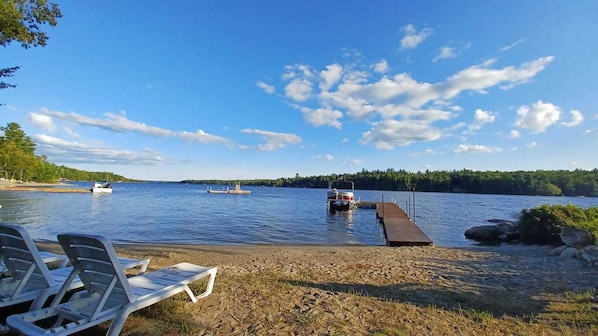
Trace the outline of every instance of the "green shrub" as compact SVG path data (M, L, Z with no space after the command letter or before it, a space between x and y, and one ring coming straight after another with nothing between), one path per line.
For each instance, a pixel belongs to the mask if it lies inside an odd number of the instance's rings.
M592 233L595 240L598 234L598 207L584 209L578 206L570 205L542 205L542 206L530 209L525 209L521 211L518 228L520 239L525 243L546 245L547 244L554 244L556 245L561 243L559 234L563 226L568 226L585 229Z

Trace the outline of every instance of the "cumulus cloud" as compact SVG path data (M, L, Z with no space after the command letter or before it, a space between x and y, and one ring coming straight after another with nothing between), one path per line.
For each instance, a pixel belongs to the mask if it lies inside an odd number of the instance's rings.
M343 117L343 113L340 111L332 109L328 107L315 109L312 109L305 107L300 108L305 120L312 125L317 127L320 126L326 126L324 125L332 126L338 129L342 129L342 123L338 120Z
M521 136L520 132L516 130L511 130L509 134L509 138L520 138Z
M312 92L312 82L308 80L304 79L295 79L289 83L285 87L285 92L286 96L297 102L301 102L305 101L309 99Z
M262 81L258 81L256 84L259 88L263 89L266 93L271 94L273 94L275 91L275 87L267 84L266 83Z
M404 34L403 38L401 40L401 49L413 49L417 47L421 43L424 41L432 34L433 30L429 28L425 28L419 31L416 28L413 24L409 24L401 30Z
M433 62L436 62L440 60L449 58L453 58L457 57L457 53L455 49L455 48L450 47L446 46L441 48L439 53L433 60Z
M463 144L459 144L454 150L454 152L458 154L465 153L492 153L499 152L503 151L500 148L481 145Z
M302 142L302 138L294 134L283 133L279 133L261 130L255 129L244 129L240 132L256 135L260 137L266 141L264 143L257 146L257 150L262 151L270 151L283 148L289 145L296 144Z
M305 122L315 127L328 126L340 129L344 124L343 117L355 122L369 122L373 127L362 135L361 142L379 148L388 149L418 141L428 141L441 137L440 132L432 125L437 122L453 120L463 108L453 103L464 93L488 94L490 88L509 89L530 81L553 61L554 56L546 56L516 65L496 66L497 60L492 59L468 67L456 72L442 81L430 83L416 80L409 72L391 74L385 59L371 64L364 64L362 59L352 62L328 64L322 71L314 71L310 65L297 64L286 66L281 77L285 83L285 93L290 105L301 112ZM472 132L495 120L496 116L493 112L477 109L471 125L461 124L444 126L445 130L456 130L451 126L469 127L468 132ZM431 29L417 30L412 24L404 28L405 36L412 37L406 45L415 46L432 33ZM455 49L446 49L442 56L449 56L459 52ZM404 125L416 127L414 133ZM354 59L357 52L351 52L350 56ZM398 127L397 135L391 132ZM520 122L522 128L528 122Z
M562 125L567 127L571 127L579 125L583 122L584 118L580 111L575 110L571 110L570 112L571 116L571 121L567 122L563 122L561 123Z
M423 121L409 120L404 120L400 121L394 120L384 120L384 121L372 123L372 129L364 133L361 140L361 144L374 144L376 148L381 149L390 150L397 146L405 146L417 141L432 141L441 137L440 131L434 128L428 123Z
M326 70L321 71L320 74L322 81L319 86L322 91L328 91L332 86L338 82L342 75L343 67L338 64L333 64L326 66Z
M388 71L389 67L387 61L384 59L379 62L375 64L373 68L374 72L379 73L385 73Z
M468 127L469 131L475 131L481 129L484 124L494 122L496 116L491 113L493 112L485 111L480 109L476 109L474 117L474 121Z
M560 117L560 108L550 103L544 103L539 101L530 107L526 106L521 106L517 111L518 118L515 123L518 126L525 129L529 129L533 133L538 133L543 132L550 126L557 122Z

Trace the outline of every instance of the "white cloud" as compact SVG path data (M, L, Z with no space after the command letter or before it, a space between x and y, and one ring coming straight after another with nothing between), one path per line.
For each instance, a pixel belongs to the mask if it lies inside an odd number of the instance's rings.
M346 164L351 165L358 166L363 164L363 160L357 159L354 159L347 161Z
M571 127L579 125L583 122L584 118L582 114L578 111L576 110L572 110L570 111L571 115L571 121L567 122L563 122L561 123L562 125L567 127Z
M324 108L312 109L305 107L300 107L304 119L310 124L316 127L323 126L331 126L341 130L343 124L339 121L343 116L343 112L326 107Z
M486 89L502 83L507 83L500 88L506 89L514 87L516 85L524 83L528 81L545 68L555 58L551 56L547 57L543 57L531 62L524 63L518 68L510 66L500 69L493 69L489 68L496 60L490 60L478 65L473 66L462 71L452 76L444 83L438 84L436 90L441 98L448 99L455 97L461 92L465 90L470 90L482 93L486 93Z
M128 132L135 132L146 135L157 137L173 136L173 132L169 130L157 127L149 126L143 123L133 121L126 118L124 110L119 114L110 113L110 112L104 114L105 118L93 118L78 114L73 112L67 113L56 111L51 111L46 108L42 108L35 112L34 113L62 120L74 124L86 126L91 126L115 132L123 133Z
M320 161L330 161L334 159L334 156L330 155L331 154L327 154L323 156L317 156L313 157L313 160Z
M45 124L52 122L52 118L58 119L74 125L83 126L89 126L119 133L133 132L148 136L161 138L164 137L177 137L184 140L192 140L204 143L230 143L230 140L226 138L209 134L201 130L193 132L183 131L174 131L167 129L151 126L138 122L127 119L123 110L120 115L112 113L104 113L105 118L93 118L81 115L73 112L67 113L56 111L51 111L46 108L42 108L37 111L29 114L30 119L39 121L43 119ZM47 118L51 119L49 122Z
M502 52L507 51L521 43L525 41L525 39L521 39L515 42L510 45L504 47L499 49Z
M491 113L493 112L486 111L480 110L482 109L476 109L474 117L474 121L469 126L469 131L473 131L481 129L484 124L494 122L496 116Z
M85 143L70 141L51 136L37 134L31 137L36 141L38 151L43 155L50 156L53 162L68 164L108 164L139 165L148 165L153 166L165 163L165 157L159 152L149 149L139 152L110 148L102 146L85 144Z
M536 142L533 142L526 144L526 147L531 148L533 148L537 146L537 143Z
M503 151L499 148L495 147L490 147L482 145L460 144L454 150L454 152L459 154L464 153L492 153L499 152Z
M432 122L440 120L450 120L454 116L453 113L439 109L432 108L428 109L414 109L404 105L386 105L378 108L379 114L385 119L389 119L393 117L400 116L405 119L416 119L423 120L428 122Z
M297 102L301 102L305 101L309 99L312 92L312 82L305 79L295 79L285 86L285 92L286 96Z
M28 117L29 121L34 125L39 127L47 131L48 131L52 132L56 130L56 126L53 121L51 117L46 115L35 113L30 113Z
M518 118L515 123L519 127L527 129L534 133L544 132L546 128L552 125L558 121L560 116L560 108L550 103L543 103L541 100L533 104L531 108L527 106L521 106L517 111Z
M379 73L385 73L388 71L389 67L387 61L384 59L379 62L375 64L373 68L374 72Z
M209 134L200 129L194 132L182 131L176 132L176 135L182 139L188 141L195 141L203 143L229 142L228 140L222 137Z
M322 91L328 91L332 86L338 82L342 75L343 67L338 64L333 64L326 66L327 69L320 72L320 77L323 79L319 86Z
M450 47L447 46L443 47L442 47L439 53L433 60L433 62L437 62L437 61L442 59L453 58L457 57L457 53L455 49L455 48Z
M400 121L394 120L385 120L378 122L374 122L370 131L363 133L361 141L362 144L374 144L376 148L388 150L392 149L396 146L405 146L417 141L432 141L441 137L441 132L434 128L428 123L423 121L407 120Z
M438 153L432 149L427 149L422 152L417 152L409 154L410 157L429 156L427 155L437 155Z
M274 86L269 85L262 81L258 81L256 84L259 88L263 89L266 93L271 94L272 94L276 91L275 90Z
M433 30L429 28L425 28L419 31L418 32L414 25L410 24L406 26L400 31L405 33L403 38L401 40L401 49L413 49L417 47L421 43L424 41L432 34Z
M342 127L342 118L345 114L351 121L376 121L369 132L364 133L361 142L385 149L418 141L428 141L441 137L440 132L431 125L435 122L452 120L464 109L452 102L464 92L471 91L486 95L489 88L496 87L507 89L529 81L552 62L555 57L547 56L517 65L495 67L496 60L492 59L457 72L443 81L435 83L419 82L408 73L389 74L385 72L376 80L371 79L380 71L387 71L387 62L383 60L375 65L369 65L366 72L359 68L364 62L329 65L316 76L308 65L291 65L286 67L282 78L287 81L286 94L292 101L291 106L301 111L306 122L315 127L323 126ZM494 122L496 114L481 109L476 112L473 123L469 127L469 132L479 129L488 123ZM418 131L424 130L422 134L416 134L403 126L412 123ZM417 33L414 27L408 27L405 32ZM388 129L400 128L396 135ZM450 130L452 125L446 125L443 129ZM312 92L316 87L321 92Z
M511 130L509 134L509 138L517 138L521 137L521 135L519 131L515 130Z
M240 132L256 135L264 139L266 142L257 146L257 150L262 151L271 151L276 149L280 149L293 144L302 143L302 138L294 134L280 133L273 132L255 129L244 129Z

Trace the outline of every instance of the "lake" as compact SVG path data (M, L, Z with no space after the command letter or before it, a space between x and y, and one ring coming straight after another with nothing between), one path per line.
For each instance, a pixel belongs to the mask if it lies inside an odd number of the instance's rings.
M113 183L113 194L31 192L25 191L0 191L0 221L24 225L34 239L56 241L56 235L65 232L100 234L117 243L160 243L230 245L263 244L288 245L366 245L378 246L386 244L382 225L377 222L375 209L358 209L351 212L328 213L326 203L326 189L256 187L242 186L253 193L249 195L210 194L206 192L207 186L175 183ZM520 210L546 204L573 204L583 207L598 206L598 198L462 194L355 190L355 198L365 201L392 201L401 206L438 247L463 247L477 244L465 238L464 233L469 227L488 224L489 219L515 220ZM90 188L91 182L72 184L74 188ZM211 186L219 190L223 186Z

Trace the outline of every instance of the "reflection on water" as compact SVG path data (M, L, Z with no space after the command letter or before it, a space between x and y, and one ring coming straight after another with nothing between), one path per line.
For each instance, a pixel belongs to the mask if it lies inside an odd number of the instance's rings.
M21 192L0 191L0 221L25 225L34 239L56 240L57 233L74 232L101 234L116 242L176 243L233 245L240 244L293 244L342 245L347 244L386 245L383 228L376 218L376 211L372 209L357 209L350 211L327 212L326 189L312 189L245 187L253 192L249 195L228 195L208 194L205 186L187 185L172 183L152 183L142 184L120 183L114 185L114 194ZM520 210L544 204L576 204L582 206L597 206L598 198L584 198L426 193L416 193L415 222L438 246L469 246L475 243L464 238L465 229L486 223L491 218L514 219ZM405 210L410 205L411 192L366 191L355 190L356 198L365 201L394 201Z

